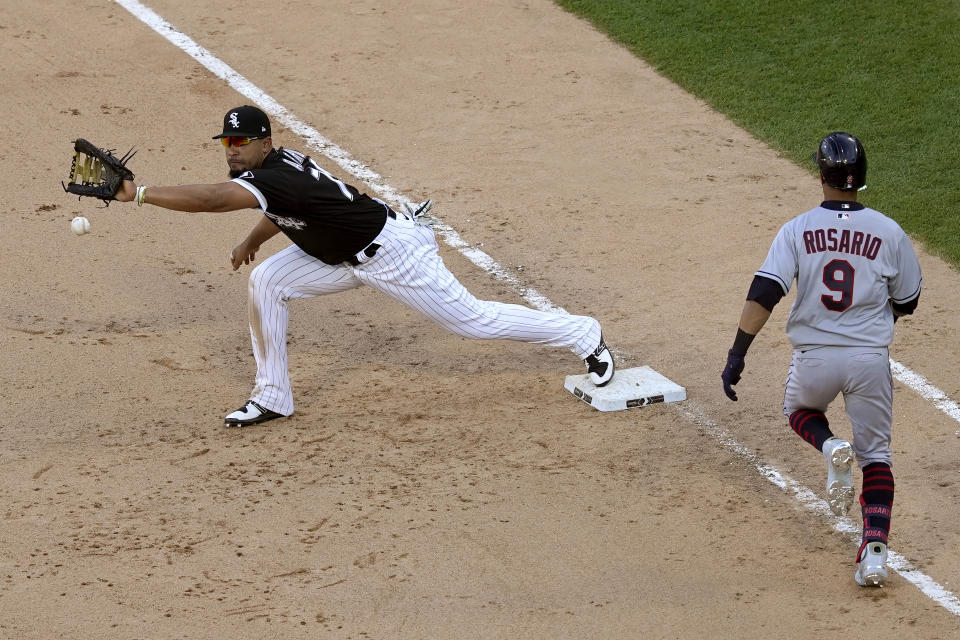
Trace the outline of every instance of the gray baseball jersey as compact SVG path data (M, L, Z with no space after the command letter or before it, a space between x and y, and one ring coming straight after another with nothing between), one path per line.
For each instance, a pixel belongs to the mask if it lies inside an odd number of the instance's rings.
M825 201L819 206L787 222L779 231L763 264L755 274L778 282L786 294L794 279L798 280L797 297L791 309L787 325L787 334L795 349L822 346L887 347L893 339L893 314L890 301L903 304L919 296L922 282L921 270L910 239L896 222L879 212L855 202Z

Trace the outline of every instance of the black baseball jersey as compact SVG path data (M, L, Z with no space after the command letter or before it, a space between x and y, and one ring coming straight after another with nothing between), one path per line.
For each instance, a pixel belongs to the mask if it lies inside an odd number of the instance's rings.
M259 168L246 171L233 180L255 195L259 203L259 207L299 248L329 265L343 262L363 249L375 239L386 222L388 209L385 204L359 192L356 188L341 181L323 169L313 160L301 152L280 147L270 151Z

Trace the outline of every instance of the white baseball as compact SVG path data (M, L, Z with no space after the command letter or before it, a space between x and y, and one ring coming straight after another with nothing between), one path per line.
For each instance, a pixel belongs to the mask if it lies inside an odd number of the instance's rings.
M72 219L71 224L71 229L75 235L82 235L88 233L90 230L91 225L88 219L82 216L77 216Z

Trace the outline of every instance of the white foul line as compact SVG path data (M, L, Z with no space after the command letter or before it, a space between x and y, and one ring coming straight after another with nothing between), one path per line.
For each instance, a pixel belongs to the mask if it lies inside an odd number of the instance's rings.
M697 403L689 400L685 403L671 405L687 420L718 441L727 449L744 460L756 469L760 475L782 490L793 495L804 508L830 520L834 530L847 536L857 545L860 540L859 525L855 525L850 518L836 516L830 511L828 503L820 498L805 486L761 460L757 454L734 439L729 433L707 417ZM888 549L888 566L917 587L920 591L955 615L960 616L960 599L944 587L920 571L907 559L900 554Z
M152 10L136 0L114 0L156 32L189 55L240 93L258 105L278 122L305 140L308 146L323 154L351 175L363 182L385 200L401 204L414 204L411 200L383 181L379 174L321 135L319 131L303 122L273 98L186 35L176 29ZM783 490L791 492L803 506L813 512L834 518L834 529L843 534L857 536L857 529L846 519L836 517L829 510L827 504L806 487L761 461L755 453L735 440L724 430L703 415L694 403L688 401L688 407L676 405L685 418L718 440L723 446L752 464L761 475ZM526 286L483 251L469 245L448 225L437 223L432 226L449 246L456 249L473 263L499 280L506 282L534 307L544 311L565 312L540 293ZM960 616L960 599L911 565L903 556L891 551L888 558L888 565L917 587L926 595L955 615ZM960 408L941 391L902 365L891 360L894 375L956 420L960 421Z
M915 391L923 398L929 400L939 409L954 420L960 423L960 406L948 397L946 393L934 386L923 376L909 369L897 361L890 359L892 373L895 378Z

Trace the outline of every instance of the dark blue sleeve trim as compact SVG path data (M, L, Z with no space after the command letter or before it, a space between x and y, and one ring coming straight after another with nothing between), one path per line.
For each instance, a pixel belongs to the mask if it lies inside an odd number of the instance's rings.
M778 275L760 270L756 272L755 276L761 276L767 279L772 280L780 285L784 296L789 289L789 285L781 279Z
M910 295L905 297L898 300L892 299L894 303L901 304L909 303L912 300L919 297L920 292L921 288L921 285L918 285L917 289Z

